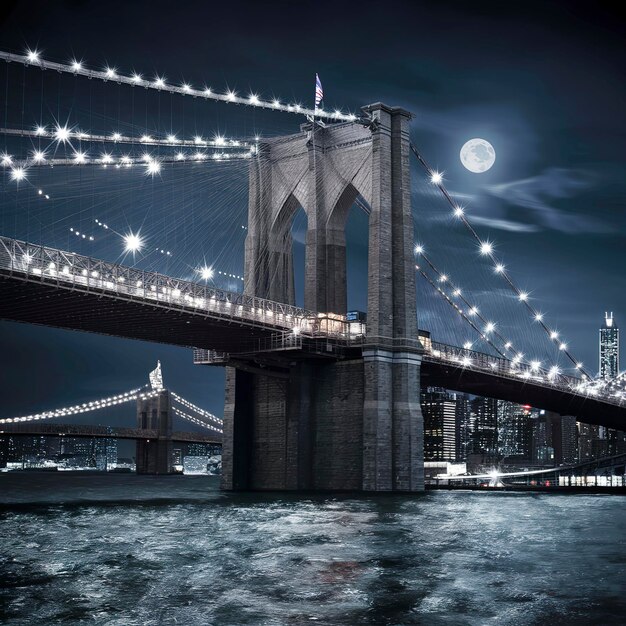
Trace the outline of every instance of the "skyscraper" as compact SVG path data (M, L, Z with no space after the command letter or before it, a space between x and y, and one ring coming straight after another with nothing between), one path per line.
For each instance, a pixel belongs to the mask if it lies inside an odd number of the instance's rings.
M613 316L613 312L609 313L605 313L605 325L599 329L599 374L601 379L609 379L617 377L619 373L619 329L616 325Z
M421 392L421 403L424 420L424 456L426 461L455 461L457 457L456 440L456 395L440 388L429 387Z

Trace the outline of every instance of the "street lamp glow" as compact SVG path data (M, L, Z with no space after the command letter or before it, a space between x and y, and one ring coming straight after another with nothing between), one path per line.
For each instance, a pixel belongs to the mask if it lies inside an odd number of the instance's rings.
M117 141L121 140L122 136L119 132L114 132L112 135L112 137L113 141Z
M143 240L139 236L138 234L134 234L131 232L126 235L123 238L126 252L131 252L135 253L140 251L144 244Z
M87 159L87 155L83 152L82 151L78 151L74 153L74 161L78 164L83 164L85 163Z
M167 137L167 141L171 143L173 143L177 141L177 137L174 135L173 134L169 134Z

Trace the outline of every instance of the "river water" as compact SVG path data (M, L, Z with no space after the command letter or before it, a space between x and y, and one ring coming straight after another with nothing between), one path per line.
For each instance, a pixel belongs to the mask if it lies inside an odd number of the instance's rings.
M414 496L295 496L280 494L220 494L216 477L150 477L131 475L0 474L0 624L212 625L294 625L318 623L326 625L481 624L626 624L626 500L625 496L515 493L435 492Z

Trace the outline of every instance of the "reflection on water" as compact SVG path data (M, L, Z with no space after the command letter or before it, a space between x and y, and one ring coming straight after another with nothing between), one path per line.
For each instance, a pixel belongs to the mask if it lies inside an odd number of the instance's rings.
M72 476L0 474L0 537L0 622L9 624L92 623L113 625L178 624L372 624L624 624L626 612L626 497L620 496L447 492L435 492L413 497L288 496L281 494L221 494L213 477Z

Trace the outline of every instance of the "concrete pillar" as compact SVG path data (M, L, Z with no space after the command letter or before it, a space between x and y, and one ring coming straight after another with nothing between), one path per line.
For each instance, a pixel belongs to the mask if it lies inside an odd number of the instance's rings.
M417 335L415 280L413 267L413 231L410 196L408 113L400 109L391 109L378 103L366 108L374 119L372 138L372 196L369 233L369 251L367 345L364 351L365 369L365 393L363 415L363 489L376 491L387 490L423 490L423 420L419 403L420 385L420 347Z
M157 396L144 399L138 398L137 403L137 424L138 428L158 431L156 439L136 440L136 470L138 474L173 474L172 443L172 417L170 409L170 399L168 390L163 390Z

